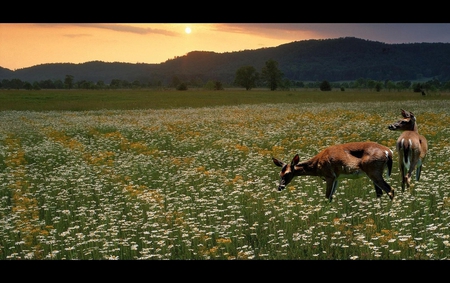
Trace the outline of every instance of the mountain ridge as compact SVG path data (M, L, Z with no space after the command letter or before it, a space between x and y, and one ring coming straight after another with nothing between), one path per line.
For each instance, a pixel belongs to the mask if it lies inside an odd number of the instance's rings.
M142 82L161 82L168 85L175 76L182 81L197 80L205 82L209 80L217 80L227 85L233 84L235 74L238 68L247 65L253 66L259 73L268 59L277 60L279 69L283 72L284 78L293 81L318 81L327 80L331 82L338 81L354 80L363 78L381 81L390 80L394 81L409 80L416 80L422 77L434 77L442 81L450 80L450 43L413 43L391 44L352 37L342 37L333 39L316 39L291 42L274 47L219 53L211 51L192 51L182 56L177 56L164 62L152 64L140 63L90 61L82 63L47 63L19 69L13 71L0 66L0 81L6 79L18 79L29 82L48 80L63 80L67 74L73 76L75 81L85 80L94 82L103 81L107 84L116 79L131 81L138 80Z

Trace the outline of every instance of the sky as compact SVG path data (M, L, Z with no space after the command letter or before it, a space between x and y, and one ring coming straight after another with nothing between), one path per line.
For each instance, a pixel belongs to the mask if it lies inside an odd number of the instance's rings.
M0 67L15 70L50 63L82 63L93 61L158 64L193 51L211 51L219 53L274 47L292 42L313 39L327 39L345 37L353 37L392 44L430 42L450 43L450 23L0 23Z

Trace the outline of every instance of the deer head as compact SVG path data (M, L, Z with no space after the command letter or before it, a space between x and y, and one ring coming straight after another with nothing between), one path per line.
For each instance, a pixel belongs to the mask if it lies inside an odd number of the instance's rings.
M401 119L388 126L389 131L390 130L397 131L417 131L416 118L412 112L406 111L402 109L401 108L401 112L403 119Z
M273 157L272 158L273 161L276 166L282 167L282 169L280 173L280 180L278 188L278 192L284 189L292 180L294 176L294 167L299 161L299 157L297 153L292 160L290 164L287 164Z

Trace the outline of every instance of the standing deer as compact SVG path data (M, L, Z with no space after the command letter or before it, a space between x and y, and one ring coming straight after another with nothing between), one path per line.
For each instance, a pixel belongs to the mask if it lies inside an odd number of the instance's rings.
M274 164L282 168L280 174L280 179L278 191L282 190L292 181L293 177L306 175L321 177L326 183L326 197L331 202L338 185L339 180L343 178L357 179L365 175L369 177L373 182L375 189L377 198L381 197L384 190L388 195L392 201L394 197L394 189L383 179L383 172L387 167L387 177L390 176L392 168L392 152L389 148L374 142L352 142L348 143L331 146L323 150L315 156L305 161L300 162L298 154L296 154L289 165L273 157L272 158Z
M428 150L428 146L426 138L418 133L418 129L416 121L416 118L412 112L401 109L402 119L388 126L388 129L394 131L403 131L396 143L396 148L398 153L399 165L402 181L402 191L404 191L405 187L410 188L410 183L413 170L416 170L415 177L416 181L419 181L422 167L424 161Z

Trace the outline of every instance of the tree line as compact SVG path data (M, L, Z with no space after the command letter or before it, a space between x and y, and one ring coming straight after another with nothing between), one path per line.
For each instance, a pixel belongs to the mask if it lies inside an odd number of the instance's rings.
M279 89L284 90L303 88L319 89L323 91L329 91L333 89L339 89L343 91L346 89L365 89L379 91L383 89L400 91L411 89L415 92L421 92L425 95L429 91L450 90L450 81L441 82L436 78L420 83L417 82L413 83L407 80L394 82L389 80L379 81L370 79L360 78L354 81L344 82L330 82L326 80L311 82L295 81L284 78L284 74L280 69L277 61L271 59L266 61L260 72L253 66L249 65L241 66L236 70L233 84L225 87L242 87L248 90L255 88L268 88L272 91ZM64 81L59 79L55 80L47 80L35 81L32 83L16 79L3 79L0 83L0 89L25 89L29 90L52 89L115 89L166 88L174 88L178 90L186 90L190 88L203 88L213 90L224 90L224 83L217 80L210 80L205 83L199 79L184 81L174 75L171 82L165 85L160 81L146 83L136 80L130 82L126 80L114 79L108 84L101 80L95 82L83 80L75 81L74 75L66 75Z

